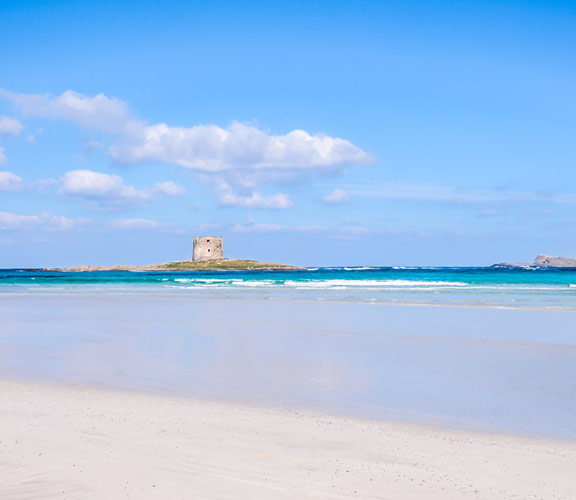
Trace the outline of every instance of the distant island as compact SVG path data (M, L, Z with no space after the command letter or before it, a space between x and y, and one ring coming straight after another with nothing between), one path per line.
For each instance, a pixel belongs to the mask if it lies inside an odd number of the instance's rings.
M576 268L576 258L556 257L541 254L536 257L532 263L508 263L506 262L495 264L491 267L501 267L508 268L523 267L558 268Z
M138 266L132 265L98 266L83 265L64 268L47 268L42 270L49 271L74 272L105 271L133 271L137 272L156 271L221 270L292 270L303 269L291 265L268 263L244 259L228 259L223 256L223 239L219 237L209 236L207 237L195 237L193 241L193 260L176 261L159 264Z

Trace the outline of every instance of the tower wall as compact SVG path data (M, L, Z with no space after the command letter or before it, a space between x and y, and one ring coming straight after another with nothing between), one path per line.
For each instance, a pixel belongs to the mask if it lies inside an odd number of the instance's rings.
M209 237L195 237L193 244L193 260L197 261L206 260L224 259L223 252L223 242L221 237L207 236Z

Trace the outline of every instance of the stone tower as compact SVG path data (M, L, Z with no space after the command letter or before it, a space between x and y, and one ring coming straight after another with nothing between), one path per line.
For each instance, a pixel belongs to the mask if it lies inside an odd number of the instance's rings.
M223 253L223 243L221 237L207 236L209 237L195 237L193 243L193 260L196 261L220 259L224 258Z

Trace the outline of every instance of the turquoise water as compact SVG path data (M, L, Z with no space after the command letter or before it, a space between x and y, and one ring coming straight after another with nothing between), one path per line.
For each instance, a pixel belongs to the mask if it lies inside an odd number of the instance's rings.
M473 429L524 433L576 439L576 270L467 268L321 268L301 271L203 272L93 272L71 273L18 270L0 270L0 377L48 380L279 405L291 408L309 407L323 411L377 419L395 419Z
M399 304L484 306L489 307L559 309L576 311L576 269L519 268L515 269L485 268L433 268L357 267L353 268L318 268L295 271L222 271L148 272L108 271L70 273L16 269L0 271L0 293L46 291L60 292L83 291L179 294L190 294L202 297L298 300L319 300Z

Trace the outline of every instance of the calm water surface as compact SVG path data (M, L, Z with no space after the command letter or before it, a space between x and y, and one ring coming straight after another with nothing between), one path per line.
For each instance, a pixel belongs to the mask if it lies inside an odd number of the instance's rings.
M68 284L40 283L34 289L27 278L7 278L0 296L0 376L69 382L279 405L291 408L307 408L362 417L405 420L464 428L576 438L576 313L569 307L529 310L480 307L398 306L355 300L319 300L316 294L301 296L299 290L276 294L273 287L244 295L236 288L172 288L141 283L127 291L125 283L107 286L99 276L71 276L70 281L85 279L97 282ZM350 297L358 297L356 291L343 290ZM566 274L562 285L547 285L567 288ZM185 277L189 280L215 278Z

